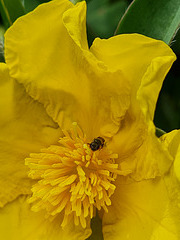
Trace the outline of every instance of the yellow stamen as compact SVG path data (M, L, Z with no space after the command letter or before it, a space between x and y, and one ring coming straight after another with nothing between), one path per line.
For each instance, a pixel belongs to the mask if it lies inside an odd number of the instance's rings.
M64 135L59 141L59 145L54 145L41 150L41 153L32 153L29 158L26 159L26 164L30 168L29 177L33 179L37 179L37 183L32 188L32 196L29 200L29 203L33 203L32 210L36 212L45 209L49 216L56 216L60 213L64 214L64 218L61 225L63 227L69 223L73 219L75 225L81 224L84 229L86 227L88 218L92 218L95 214L95 207L99 210L103 208L107 213L108 209L107 206L111 205L110 197L113 194L116 187L112 182L116 180L117 174L124 175L130 172L125 173L119 169L118 164L115 163L115 160L118 156L109 151L106 146L96 151L92 151L82 130L78 127L77 123L74 123L72 129L69 131L63 131Z

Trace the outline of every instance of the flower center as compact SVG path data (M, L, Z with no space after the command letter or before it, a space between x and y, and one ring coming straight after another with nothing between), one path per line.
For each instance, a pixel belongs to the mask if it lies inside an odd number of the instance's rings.
M75 225L79 225L79 223L85 228L88 217L92 218L95 214L95 209L100 210L102 207L106 212L108 211L107 206L111 205L110 197L114 193L115 187L114 182L118 174L122 174L122 171L118 170L118 164L115 163L115 159L119 156L110 152L105 146L95 151L91 149L90 145L87 141L86 137L75 122L71 131L63 131L64 135L59 141L59 145L53 145L47 148L41 150L41 153L34 153L30 154L30 158L25 159L26 164L30 168L29 177L38 181L32 188L33 195L28 202L33 203L32 210L37 211L44 209L46 210L48 215L55 216L62 212L64 217L61 226L65 226L73 217Z

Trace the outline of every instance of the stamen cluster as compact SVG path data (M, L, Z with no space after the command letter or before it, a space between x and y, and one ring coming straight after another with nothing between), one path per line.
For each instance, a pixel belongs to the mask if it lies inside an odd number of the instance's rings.
M32 210L37 211L45 209L48 215L55 216L60 213L62 213L64 217L61 226L65 226L73 217L75 225L81 224L85 229L88 217L92 218L95 214L95 207L99 210L102 208L107 212L108 210L107 206L111 206L111 202L110 198L116 188L113 183L118 175L122 173L118 168L118 164L115 163L115 159L117 158L117 154L113 154L108 151L106 147L96 151L92 151L87 141L86 137L75 122L73 128L69 131L63 131L64 135L59 141L59 145L53 145L47 148L41 150L41 153L34 153L30 154L30 158L26 158L26 164L30 168L29 177L38 180L36 184L32 186L32 191L33 195L28 202L33 203Z

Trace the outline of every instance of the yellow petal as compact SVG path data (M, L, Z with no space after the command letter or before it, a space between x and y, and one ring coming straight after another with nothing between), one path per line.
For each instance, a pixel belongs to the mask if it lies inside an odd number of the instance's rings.
M0 65L0 76L1 80L0 87L0 96L1 94L0 103L1 110L0 121L0 127L1 131L0 138L0 204L1 207L9 201L11 201L21 194L26 194L30 192L32 182L27 176L27 168L24 164L24 159L28 156L30 152L39 152L41 148L48 146L54 142L55 143L58 139L60 132L57 126L46 113L42 105L34 100L26 94L24 87L9 77L9 72L6 64L2 63Z
M170 166L171 160L167 150L163 149L160 143L155 136L155 128L152 121L154 115L154 111L158 95L163 81L175 58L175 56L171 49L164 43L138 34L124 34L105 40L96 39L92 45L91 50L98 59L103 61L109 69L114 70L120 69L131 83L131 91L130 106L125 117L124 118L118 133L112 140L111 147L113 151L119 153L119 162L123 161L123 167L132 168L134 177L137 180L151 178L166 172Z
M10 118L13 113L13 108L11 107L12 108L7 107L12 104L13 98L13 88L11 82L10 84L9 76L9 72L7 67L6 64L2 63L0 63L0 96L1 94L0 102L0 106L1 112L0 117L0 121L4 123L9 121Z
M31 13L17 20L15 24L6 32L5 40L6 50L5 54L7 63L10 69L10 74L25 86L28 93L44 105L48 114L63 128L70 128L72 121L76 121L84 129L86 133L91 139L99 134L110 137L118 131L120 122L123 118L129 105L129 83L120 71L108 71L106 67L101 61L97 60L89 50L86 37L86 5L84 1L75 6L67 0L57 0L40 6Z
M175 158L178 152L178 150L180 143L180 130L174 130L161 136L160 139L163 145L167 148L168 148L168 150L172 156L174 158Z
M57 239L66 240L83 240L87 238L91 233L90 227L89 226L85 229L79 226L75 226L72 222L65 228L63 230L61 226L62 218L60 214L58 218L51 221L45 218L44 213L35 213L30 210L30 206L31 205L27 204L26 196L22 196L12 202L7 204L4 208L0 209L0 238L4 240L59 240Z
M163 145L162 145L160 140L155 136L155 128L152 121L148 122L150 123L144 122L144 117L140 114L136 120L132 120L127 114L123 122L122 127L118 133L113 138L109 145L113 152L116 152L118 155L118 162L121 169L125 171L132 170L131 177L137 181L139 181L143 179L147 179L154 178L158 176L162 175L168 171L172 163L173 159L167 148Z
M91 50L96 57L101 60L107 65L109 69L114 70L121 69L124 74L131 83L132 85L132 98L135 102L136 95L138 91L138 99L143 98L143 106L148 108L151 120L153 117L153 113L156 102L157 97L163 81L165 75L172 64L176 57L172 51L165 43L138 34L121 34L123 35L116 36L106 40L102 40L98 38L94 40Z
M174 165L174 169L176 176L180 182L180 140L179 143L177 154L175 158Z
M73 6L71 2L67 0L57 0L40 6L34 11L18 19L14 25L6 32L5 39L5 44L6 48L5 55L6 61L10 69L10 75L17 79L20 83L24 83L27 91L34 98L41 102L46 106L48 113L56 119L59 117L57 106L53 106L56 98L62 109L65 105L69 106L69 111L71 105L76 105L77 103L76 99L72 96L70 92L64 91L64 87L70 84L66 82L67 76L73 74L71 69L72 65L72 59L69 60L70 53L74 55L73 44L69 41L71 41L63 24L62 18L64 11ZM64 84L62 87L60 93L59 88L62 83ZM53 113L51 113L53 107L56 108ZM62 110L61 118L63 118L63 108ZM58 82L60 78L62 82Z
M143 77L142 76L141 84L138 90L137 94L137 98L140 104L143 113L145 117L147 122L153 121L155 108L158 96L164 79L170 68L172 64L175 60L176 59L175 55L168 46L167 46L162 42L160 42L159 45L161 44L164 48L164 53L162 50L162 56L160 55L153 59L151 63L147 69Z
M173 160L172 156L169 153L167 149L163 146L162 145L157 137L152 135L147 136L143 143L138 149L134 151L135 152L127 157L127 158L123 159L120 165L123 171L124 170L130 169L132 172L131 177L137 181L142 181L140 180L154 178L157 176L160 176L164 174L168 171L172 164Z
M112 197L112 205L109 209L109 212L104 214L103 221L103 232L105 240L144 240L176 240L180 239L180 209L177 202L177 191L180 189L179 186L172 181L172 177L164 179L157 178L153 180L146 180L139 182L135 182L131 181L126 178L121 177L117 181L115 194ZM168 182L171 187L172 191L167 190Z
M163 135L160 139L165 147L167 147L174 160L174 165L173 163L174 171L178 180L180 181L180 130L175 130Z
M180 237L180 192L179 169L179 164L180 160L179 156L180 150L180 130L175 130L167 134L165 134L160 138L161 144L161 148L169 152L173 161L171 163L171 167L168 173L161 177L157 177L153 180L146 180L139 182L135 182L129 178L119 177L116 182L116 190L112 198L112 205L109 209L109 213L104 215L103 219L104 227L104 239L107 240L111 239L114 240L124 239L135 240L142 240L146 239L151 240L178 240ZM156 146L158 147L151 150L154 154L151 159L153 161L157 154L157 150L160 144ZM163 158L159 160L163 161Z

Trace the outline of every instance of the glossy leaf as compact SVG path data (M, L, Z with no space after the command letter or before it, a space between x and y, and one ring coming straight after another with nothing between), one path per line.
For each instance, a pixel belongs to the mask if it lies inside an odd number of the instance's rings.
M19 17L25 14L26 13L21 1L19 0L0 0L0 11L4 24L4 25L6 29L11 26L14 21Z
M177 30L180 23L180 0L134 0L120 21L115 34L130 33L140 33L153 38L162 40L168 44L170 43Z
M113 2L111 3L110 1L106 0L92 0L88 2L87 7L87 24L89 29L87 30L92 34L94 34L94 37L107 38L112 36L121 17L124 13L128 5L126 1L124 0Z
M51 0L21 0L26 11L27 12L29 12L36 8L38 5L49 1Z

